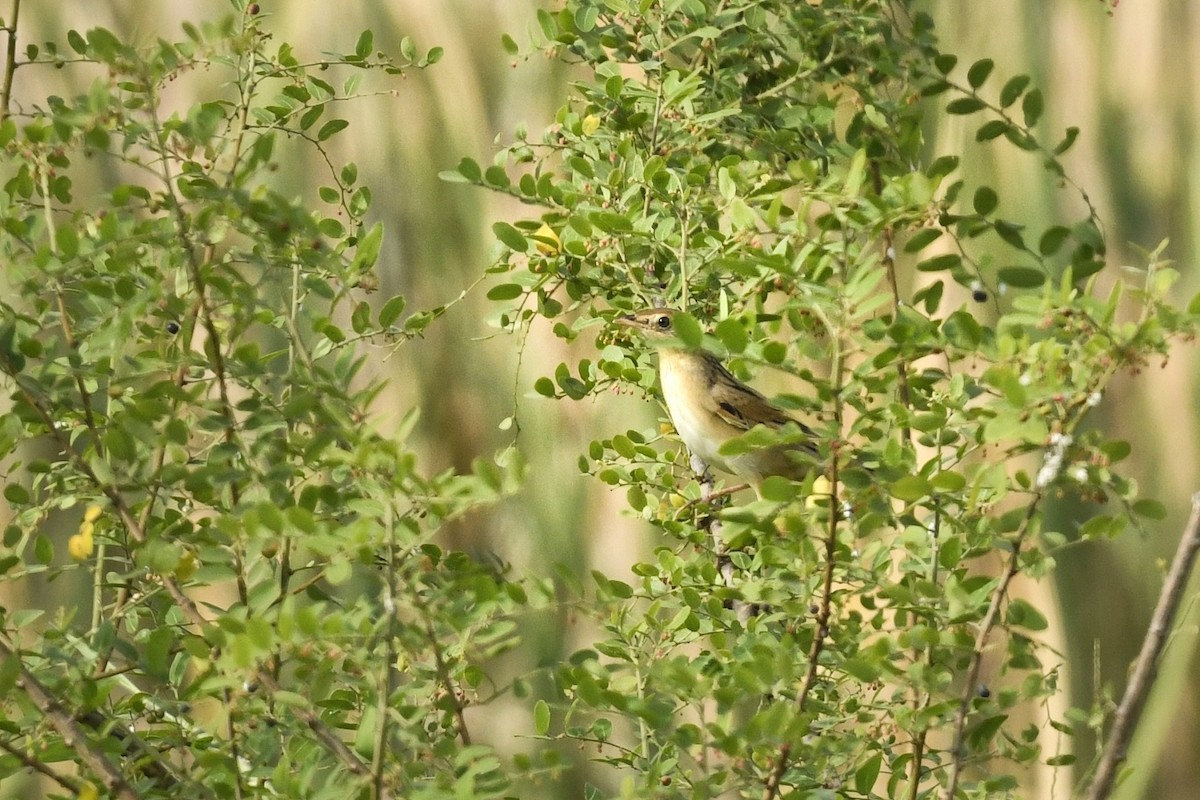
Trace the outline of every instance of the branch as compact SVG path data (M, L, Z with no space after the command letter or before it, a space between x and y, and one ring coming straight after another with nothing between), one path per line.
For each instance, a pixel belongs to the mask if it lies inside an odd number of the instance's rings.
M1011 582L1019 572L1021 549L1028 533L1041 497L1040 493L1031 501L1015 539L1012 543L1012 551L1000 580L992 594L990 605L979 626L955 721L955 731L951 753L953 759L950 776L943 797L947 800L953 800L959 781L965 758L965 740L966 722L981 669L988 638L999 619L1000 613Z
M4 739L0 739L0 749L16 758L28 768L37 772L52 780L73 794L79 795L83 788L83 783L74 777L59 774L55 772L47 765L17 748Z
M308 706L295 706L290 710L307 725L324 748L333 755L354 775L360 777L369 776L370 770L333 730ZM257 674L258 681L269 693L274 694L283 690L267 669L260 669Z
M17 660L21 688L34 705L61 736L65 745L75 754L77 758L101 780L110 794L122 800L137 800L140 796L128 782L118 769L91 740L84 730L71 714L67 713L57 699L26 667L16 652L0 638L0 658Z
M1192 495L1191 514L1168 572L1133 671L1114 718L1112 730L1088 794L1088 800L1105 800L1113 788L1118 767L1125 760L1127 747L1142 712L1157 673L1157 665L1183 597L1184 591L1200 548L1200 491Z
M821 604L817 617L817 628L808 656L807 671L796 702L798 712L803 715L807 708L807 701L816 682L818 662L828 637L831 615L834 567L836 558L837 527L840 516L837 500L838 465L835 457L832 463L830 480L831 486L830 521L827 535ZM781 745L774 765L765 786L763 800L774 800L778 796L780 784L790 761L792 742L787 740Z
M3 77L3 83L0 89L0 124L8 119L10 112L12 86L14 74L17 67L16 57L17 37L17 28L19 19L21 0L13 0L12 15L7 27L3 30L7 34L6 51L6 60Z
M831 461L829 476L830 488L830 501L821 602L817 617L817 628L808 655L808 662L805 677L796 701L798 713L802 716L807 708L807 701L816 683L819 659L830 632L829 626L832 614L832 598L838 524L842 516L838 501L839 493L839 465L836 450ZM785 741L781 746L764 788L763 800L774 800L778 797L780 784L790 761L793 741ZM843 410L842 397L844 365L840 338L834 338L833 373L835 380L834 405L834 421L840 433L843 422Z

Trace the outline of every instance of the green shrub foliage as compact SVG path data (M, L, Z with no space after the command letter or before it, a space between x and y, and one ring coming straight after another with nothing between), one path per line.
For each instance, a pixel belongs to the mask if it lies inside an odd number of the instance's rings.
M403 296L368 301L385 228L371 218L371 190L335 147L349 125L338 109L440 59L404 38L395 57L379 52L368 29L347 52L302 53L273 37L259 5L233 0L228 17L183 27L182 37L128 42L101 27L30 45L6 69L7 87L65 67L88 76L84 91L19 103L6 87L0 122L1 385L7 399L0 434L8 514L0 572L9 587L85 587L87 598L50 615L5 599L0 618L0 775L33 770L62 796L165 797L985 797L1011 792L1031 765L1072 766L1072 733L1103 722L1105 706L1056 715L1061 653L1039 601L1015 593L1013 579L1045 580L1066 544L1121 534L1166 513L1119 470L1132 447L1087 424L1116 373L1136 372L1194 329L1196 314L1166 301L1176 274L1153 250L1135 270L1108 263L1101 221L1060 160L1079 133L1046 131L1044 98L1027 75L999 76L988 59L964 65L938 47L930 17L909 0L569 0L538 12L530 43L501 39L516 60L545 52L572 66L570 97L541 135L519 129L486 166L468 157L442 177L514 196L536 211L491 227L500 246L487 296L506 331L549 319L555 336L597 351L533 379L537 395L580 400L616 385L655 395L654 357L611 325L616 314L653 304L680 307L679 337L720 353L739 377L782 372L783 402L817 432L820 468L799 485L777 478L721 502L663 427L597 432L580 469L623 493L658 545L628 576L521 576L438 544L443 524L516 491L525 469L517 446L462 473L423 471L406 437L416 417L381 431L370 408L383 386L363 365L421 334L445 308L408 310ZM599 633L586 647L512 677L496 660L519 644L519 619L560 602ZM1060 186L1064 220L1024 220L1020 201L973 179L963 163L981 154L1046 170ZM978 127L968 152L937 152L926 142L930 121L949 114ZM487 706L503 696L527 710L527 720L500 720ZM204 100L176 109L169 86L195 83ZM758 430L734 446L760 446L779 434ZM1049 526L1051 503L1073 509Z
M35 611L6 608L2 617L0 763L6 775L35 763L68 794L101 791L118 797L429 797L458 786L480 798L500 792L506 781L490 751L472 743L462 710L483 683L481 665L516 642L510 610L526 601L495 569L437 547L433 538L443 523L515 489L522 469L513 455L465 474L424 474L404 440L414 415L395 433L363 423L381 384L362 370L369 353L385 355L425 329L441 308L406 315L402 296L368 304L384 228L368 221L372 195L353 163L337 163L334 142L349 124L336 113L358 97L389 89L406 71L432 65L440 50L420 55L407 38L395 58L378 53L367 30L346 53L302 54L273 38L257 4L238 3L225 19L184 27L181 39L127 43L105 29L66 32L66 45L29 45L13 76L16 86L64 65L87 76L83 93L9 108L0 129L5 174L0 212L4 291L0 304L0 365L8 406L0 424L0 447L12 515L3 541L3 579L14 584L39 573L62 586L74 574L91 582L91 602L51 619ZM210 87L205 100L174 112L166 95L175 81ZM96 161L103 164L104 185L79 185ZM317 177L303 173L310 153L327 166Z
M611 326L615 314L656 304L682 308L678 337L723 355L742 379L768 368L791 376L785 401L817 431L826 486L774 480L724 506L702 502L707 489L672 437L655 428L627 430L593 442L580 468L626 493L631 512L659 530L660 544L631 581L596 575L594 614L605 635L558 670L539 731L550 739L587 742L630 797L858 797L997 796L1033 764L1069 766L1075 759L1070 736L1091 717L1053 713L1062 663L1043 608L1013 593L1013 577L1045 580L1065 544L1118 534L1165 513L1118 470L1132 447L1086 425L1114 376L1166 354L1170 338L1191 333L1196 319L1164 299L1176 276L1155 251L1134 271L1108 264L1102 223L1061 162L1079 131L1048 132L1041 120L1046 100L1027 75L1000 76L989 58L966 65L938 47L931 18L915 2L672 1L568 0L560 10L539 12L540 33L527 53L546 51L577 67L571 96L542 135L520 131L487 168L465 159L449 177L513 195L541 209L536 216L494 227L504 250L494 267L501 325L519 329L544 316L561 339L595 338L599 356L561 365L533 385L545 397L579 399L616 384L656 393L652 354ZM1022 220L1020 202L972 179L963 163L974 156L1042 168L1059 184L1067 220ZM938 152L925 141L930 122L947 114L976 127L976 144L965 152ZM1062 530L1046 525L1051 502L1077 510ZM757 430L732 447L768 444L776 434Z

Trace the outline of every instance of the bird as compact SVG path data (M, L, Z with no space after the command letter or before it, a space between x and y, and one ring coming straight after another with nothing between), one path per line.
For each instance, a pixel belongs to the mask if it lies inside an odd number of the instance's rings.
M731 374L716 356L702 349L685 347L675 336L674 321L677 311L657 306L619 317L617 323L640 332L657 350L659 379L663 398L673 425L689 451L707 464L756 484L772 475L801 481L810 471L818 454L814 432ZM788 441L731 454L720 452L725 443L746 433L758 425L777 430L792 425L805 437L799 441Z

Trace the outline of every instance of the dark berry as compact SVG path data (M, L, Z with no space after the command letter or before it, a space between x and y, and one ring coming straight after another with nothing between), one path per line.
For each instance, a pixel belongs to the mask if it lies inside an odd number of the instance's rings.
M988 299L988 295L986 291L982 289L975 289L972 293L972 297L974 301L980 303L984 302Z
M978 696L984 699L990 698L991 692L989 688L985 685L980 685L977 690Z
M180 326L178 322L173 320L167 322L165 327L167 332L172 335L177 334L180 330Z

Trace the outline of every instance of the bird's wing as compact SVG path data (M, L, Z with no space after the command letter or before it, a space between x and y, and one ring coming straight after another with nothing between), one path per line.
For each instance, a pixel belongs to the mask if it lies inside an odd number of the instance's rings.
M716 414L730 425L740 430L747 431L759 424L778 429L789 423L796 425L809 438L785 447L816 455L818 449L815 440L816 434L810 427L797 421L783 410L774 405L756 391L735 379L720 362L714 360L710 363L714 369L712 382L710 386L710 397Z
M756 425L761 424L774 428L778 428L794 420L782 410L772 404L764 397L754 390L737 381L719 362L712 361L713 378L710 388L710 395L715 407L714 411L727 423L742 430L748 430Z

